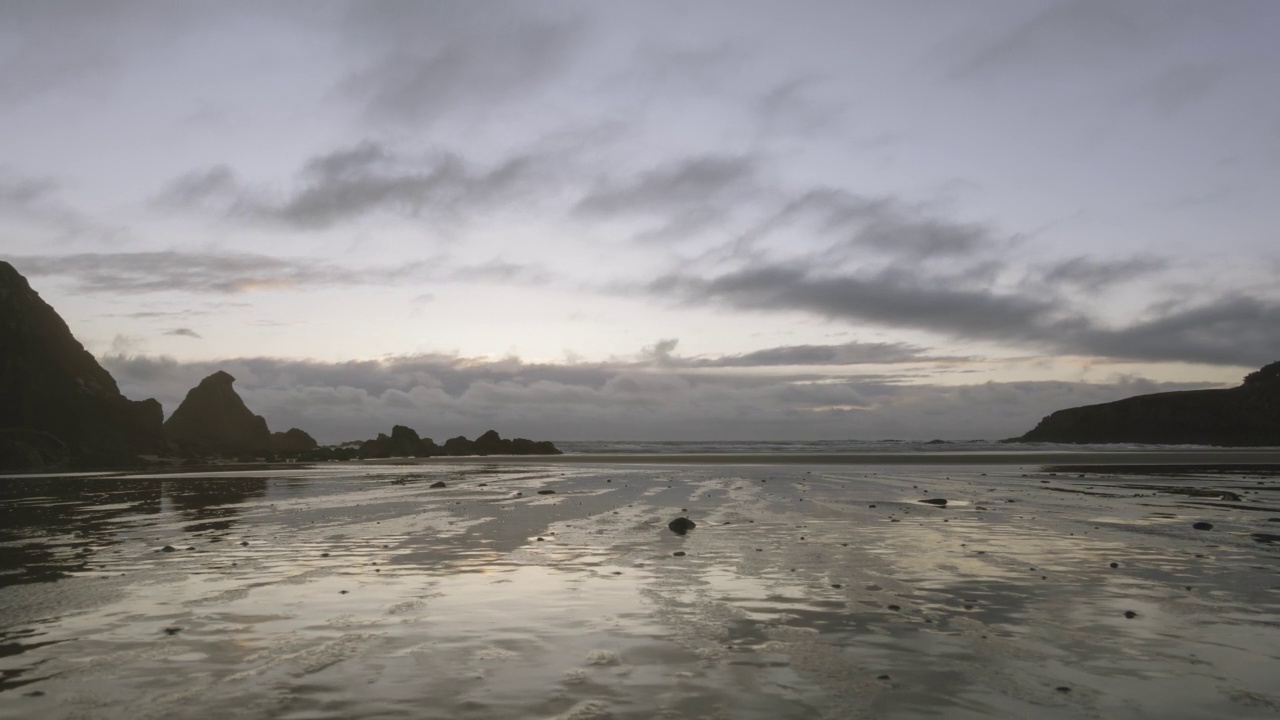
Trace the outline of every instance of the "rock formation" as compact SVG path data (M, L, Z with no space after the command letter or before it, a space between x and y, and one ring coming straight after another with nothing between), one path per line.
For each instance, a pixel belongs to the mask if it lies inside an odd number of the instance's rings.
M233 388L234 378L224 371L218 371L203 379L198 386L189 391L184 400L164 424L164 431L172 442L186 450L227 455L238 455L269 452L272 448L272 436L264 419L250 411Z
M0 467L15 469L55 465L62 461L80 464L106 464L129 461L139 454L164 451L163 409L156 400L132 401L122 396L115 381L79 343L56 311L43 301L11 264L0 260L0 429Z
M271 450L277 454L296 455L315 450L318 446L317 441L309 434L298 428L292 428L285 432L271 432Z
M1109 403L1060 410L1043 419L1033 430L1008 442L1187 444L1227 446L1280 446L1280 362L1274 362L1247 376L1242 385L1234 388L1170 392L1138 396Z
M431 438L419 438L417 432L405 426L395 425L390 436L380 433L377 438L365 441L360 445L360 457L368 458L450 456L489 455L553 455L562 453L550 441L537 442L522 438L502 439L496 431L489 430L473 441L461 436L448 439L443 446L437 446Z

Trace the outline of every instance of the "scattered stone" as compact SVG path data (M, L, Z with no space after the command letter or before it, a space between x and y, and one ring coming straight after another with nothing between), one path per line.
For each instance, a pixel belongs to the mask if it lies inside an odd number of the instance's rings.
M925 504L929 504L941 507L945 507L948 503L947 499L941 498L933 498L919 501L921 503Z
M179 627L167 627L163 629L166 634L172 636L178 634L183 629Z
M546 540L542 537L537 537L535 541L542 542Z
M322 553L321 552L321 557L329 557L330 555L330 553L326 552Z
M348 591L346 590L342 590L341 589L340 594L348 594Z
M891 604L887 606L887 609L893 611L900 611L901 607L895 604Z
M877 676L878 681L879 680L889 680L890 676L886 674L884 674Z
M679 557L684 557L687 553L683 551L675 551L672 556Z
M249 544L249 542L247 541L243 541L239 544L242 546L248 546Z
M162 552L175 552L176 548L170 545L166 545L159 550Z
M1208 522L1201 521L1193 524L1193 529L1200 530L1209 530L1213 529L1214 525Z
M1130 610L1124 612L1124 616L1129 619L1133 619L1137 616L1136 612Z
M831 584L832 589L833 588L838 589L842 588L842 584L836 583Z
M429 486L430 489L444 488L448 487L444 481L437 481Z
M548 490L539 490L538 489L537 494L542 495L546 495L555 494L556 492L557 491L546 489Z
M1110 562L1110 567L1114 569L1119 567L1119 564L1116 562Z
M1063 693L1067 693L1071 692L1071 688L1066 686L1060 686L1054 689L1058 692Z
M685 517L679 517L668 523L668 528L673 532L679 535L683 535L696 527L696 523Z

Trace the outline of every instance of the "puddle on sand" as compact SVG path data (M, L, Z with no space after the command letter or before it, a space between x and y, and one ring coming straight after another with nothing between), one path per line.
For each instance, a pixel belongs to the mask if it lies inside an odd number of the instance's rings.
M1255 539L1272 527L1247 507L1185 508L1183 494L1131 492L1140 481L1027 477L1006 468L939 468L916 474L897 468L531 468L383 468L290 474L6 480L0 487L0 718L203 718L223 713L256 717L592 718L1265 717L1280 713L1273 677L1280 676L1280 603L1273 571L1278 548ZM684 537L670 533L665 522L684 514L700 524ZM1062 492L1057 487L1085 481L1098 492ZM948 498L945 509L916 502L925 498ZM1216 525L1209 534L1189 528L1197 520ZM1105 496L1124 482L1126 497Z

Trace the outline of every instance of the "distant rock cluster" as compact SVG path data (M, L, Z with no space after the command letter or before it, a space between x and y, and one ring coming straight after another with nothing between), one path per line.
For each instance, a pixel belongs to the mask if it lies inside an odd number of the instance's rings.
M448 439L441 447L430 438L421 438L414 429L401 425L394 425L389 436L381 433L375 438L362 442L359 447L359 457L367 458L497 455L556 455L562 452L549 441L534 441L523 438L505 439L492 429L473 440L460 436Z
M1242 385L1234 388L1171 392L1142 395L1109 403L1059 410L1046 417L1031 432L1005 442L1180 444L1227 446L1280 446L1280 362L1274 362L1246 376Z

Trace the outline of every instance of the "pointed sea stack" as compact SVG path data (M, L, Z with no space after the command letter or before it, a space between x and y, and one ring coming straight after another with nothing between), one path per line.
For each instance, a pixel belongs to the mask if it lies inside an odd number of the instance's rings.
M162 429L163 412L157 400L132 401L122 396L114 379L74 337L65 322L30 286L26 279L10 264L0 260L0 469L28 469L68 462L81 465L112 464L131 461L140 453L162 452L166 446Z
M1137 396L1109 403L1059 410L1046 417L1031 432L1005 442L1184 444L1224 446L1280 446L1280 362L1274 362L1248 375L1241 386L1233 388L1170 392Z
M235 379L225 371L218 371L202 380L198 386L190 390L181 404L164 424L164 432L172 442L187 450L229 455L266 452L272 449L272 436L264 419L250 411L232 387Z

